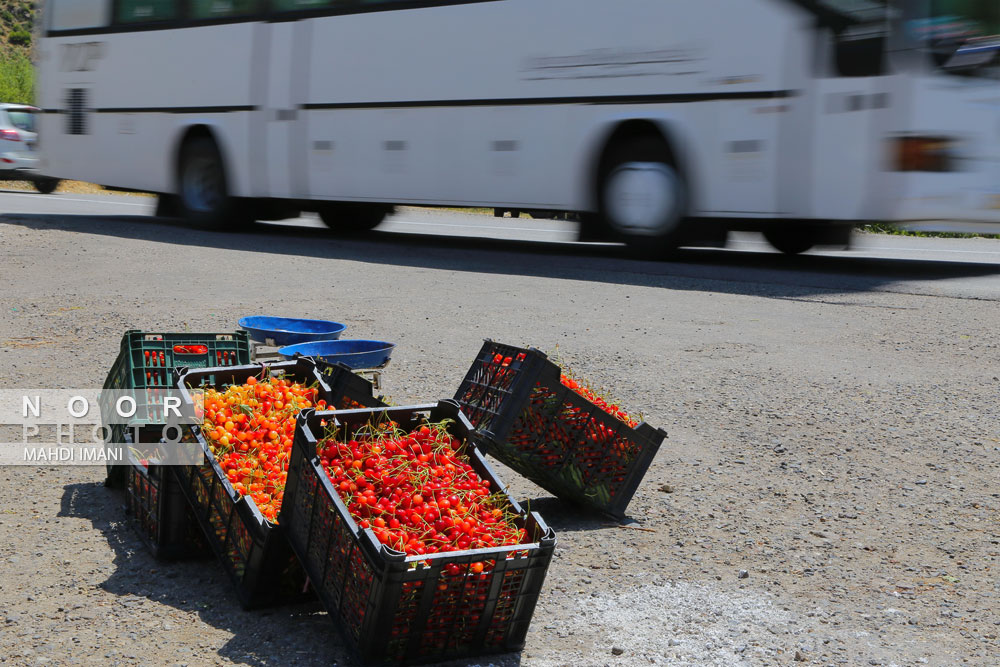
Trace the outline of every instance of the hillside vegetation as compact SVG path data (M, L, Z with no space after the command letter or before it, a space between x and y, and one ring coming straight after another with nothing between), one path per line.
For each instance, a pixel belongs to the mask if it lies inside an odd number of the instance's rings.
M31 46L34 16L37 8L36 0L0 0L0 42L2 42L2 49L5 54L11 49L27 50Z
M37 7L36 0L0 0L0 102L32 103L34 99L34 75L31 63L33 21Z

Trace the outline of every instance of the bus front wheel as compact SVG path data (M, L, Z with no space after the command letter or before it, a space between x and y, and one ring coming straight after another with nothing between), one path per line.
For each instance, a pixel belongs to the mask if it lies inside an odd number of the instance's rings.
M181 149L178 170L178 194L176 202L180 214L198 225L215 229L233 227L240 221L238 202L229 193L227 177L222 156L214 140L206 136L194 136L185 141Z
M670 158L670 152L662 139L657 137L639 136L612 147L601 169L598 188L598 201L600 217L608 231L635 251L646 257L662 256L675 249L680 243L688 200L685 181L680 171Z

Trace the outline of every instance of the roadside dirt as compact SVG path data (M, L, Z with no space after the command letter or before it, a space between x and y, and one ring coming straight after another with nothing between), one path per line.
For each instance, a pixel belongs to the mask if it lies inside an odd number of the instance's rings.
M557 529L560 542L522 653L458 664L546 667L621 665L996 665L1000 649L1000 492L1000 371L996 364L1000 310L991 302L876 292L854 293L678 278L648 279L625 273L595 273L592 280L517 275L505 257L477 253L480 271L412 265L410 248L356 246L381 262L271 254L270 249L231 250L225 235L175 229L151 242L152 225L133 233L124 222L109 221L86 229L0 224L4 299L0 311L0 388L100 386L126 329L227 330L248 313L294 314L343 320L353 337L376 337L400 343L387 374L387 392L399 403L431 400L453 393L485 336L554 350L580 373L670 433L628 511L625 526L580 513L498 466L513 492ZM143 665L147 664L348 665L354 661L321 608L313 605L241 612L220 567L211 561L160 564L150 557L124 518L121 495L104 488L99 468L0 468L0 662L11 664Z
M62 180L56 190L56 192L81 194L107 194L110 192L99 185L83 182ZM0 181L0 190L35 191L33 184L27 181ZM147 193L139 193L117 192L114 194L121 194L150 197L154 195Z

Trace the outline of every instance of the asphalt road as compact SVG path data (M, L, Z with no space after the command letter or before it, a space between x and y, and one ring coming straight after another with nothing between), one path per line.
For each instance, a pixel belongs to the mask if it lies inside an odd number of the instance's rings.
M782 257L757 233L732 233L727 249L687 249L672 262L640 262L627 258L622 248L613 244L575 242L575 224L551 220L503 219L448 210L404 208L381 224L372 239L429 248L458 248L515 252L522 257L510 264L510 270L532 273L539 263L530 258L546 256L545 268L587 266L587 270L682 277L735 282L755 282L786 285L790 287L894 292L995 300L1000 298L1000 241L992 239L933 239L856 233L851 249L818 248L799 257ZM116 235L126 235L136 224L161 226L187 230L183 222L152 218L156 202L152 198L116 195L40 194L0 191L0 217L17 215L20 221L84 230L98 225ZM335 246L337 241L323 232L325 228L314 214L296 219L255 225L248 231L247 239L281 238L282 247L293 253L296 240L303 240L303 255L322 251L314 245Z
M452 395L486 337L554 352L569 366L668 434L619 526L580 512L498 465L501 478L557 531L559 541L523 651L475 663L525 667L669 665L995 665L1000 651L1000 494L1000 410L998 241L861 236L855 251L778 256L753 236L739 236L732 250L691 249L669 262L634 261L616 246L573 243L567 225L407 208L366 239L337 240L311 219L280 225L258 224L240 234L210 232L150 216L152 200L133 197L0 193L0 388L99 387L118 352L122 331L227 331L248 314L319 317L347 323L346 336L397 342L384 389L396 403L418 403ZM241 612L221 568L209 562L164 563L153 560L124 518L121 496L103 487L100 468L0 467L0 660L15 664L144 664L351 665L352 656L316 605Z

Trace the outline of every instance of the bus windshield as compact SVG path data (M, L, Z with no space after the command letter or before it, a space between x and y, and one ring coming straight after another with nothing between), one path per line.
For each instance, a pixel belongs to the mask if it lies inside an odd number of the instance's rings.
M944 70L961 74L996 75L1000 61L1000 4L995 0L932 0L928 4L928 15L915 18L908 27L908 36L932 54L934 62Z
M886 0L820 0L818 4L822 7L852 22L861 23L877 22L886 19Z
M1000 4L993 0L932 0L929 20L933 23L950 25L950 29L955 32L972 36L995 35L1000 34Z

